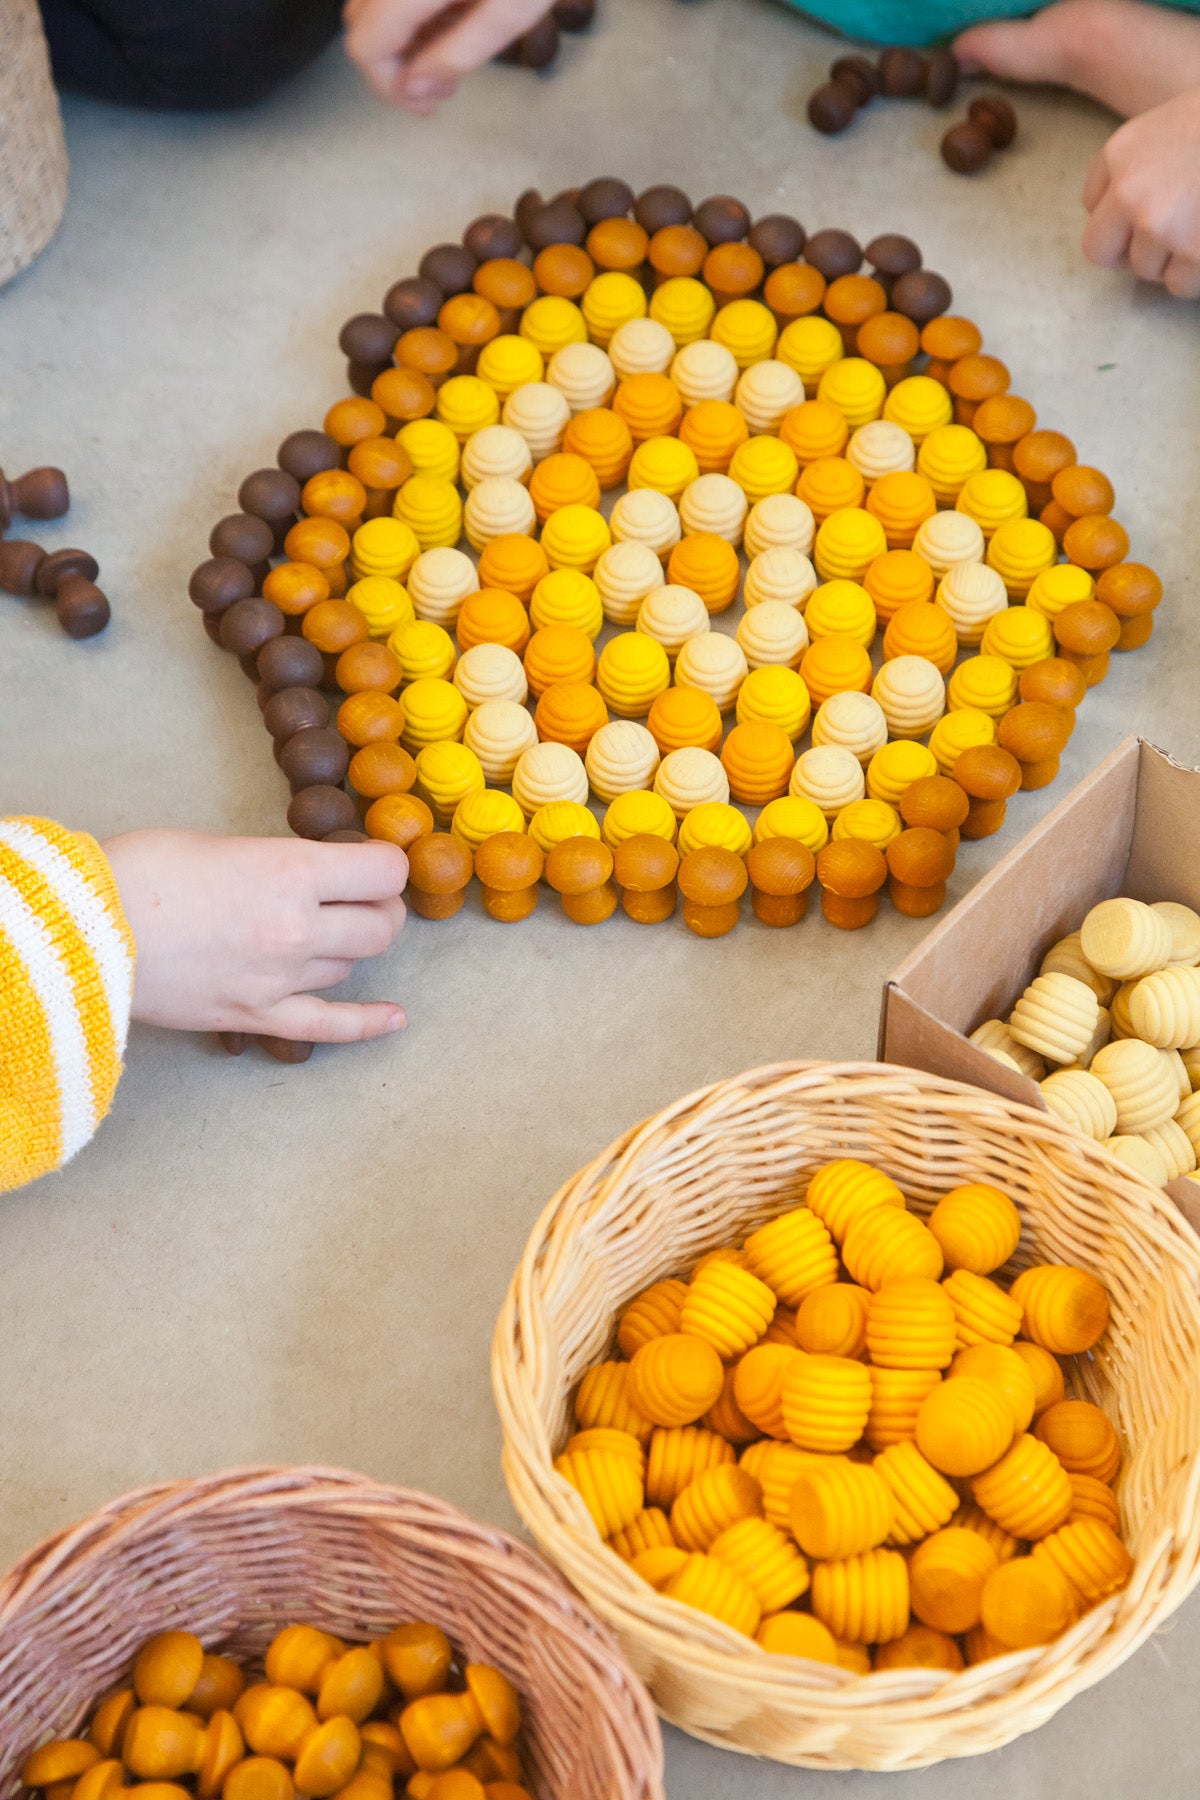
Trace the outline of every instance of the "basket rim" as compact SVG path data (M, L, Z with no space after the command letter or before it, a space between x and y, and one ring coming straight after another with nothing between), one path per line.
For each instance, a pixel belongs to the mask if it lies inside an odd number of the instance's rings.
M493 1391L503 1430L503 1467L514 1505L539 1544L619 1635L657 1657L719 1682L727 1694L743 1688L759 1706L804 1704L843 1721L869 1705L886 1727L935 1713L946 1723L970 1711L971 1721L1021 1704L1027 1714L1019 1730L1044 1721L1066 1701L1123 1662L1200 1581L1200 1531L1179 1544L1173 1531L1165 1530L1141 1549L1130 1593L1170 1588L1142 1628L1126 1633L1103 1667L1076 1670L1064 1689L1061 1661L1103 1639L1120 1596L1096 1606L1052 1645L1011 1653L953 1674L939 1671L880 1671L863 1678L835 1667L770 1656L730 1627L661 1597L606 1551L578 1497L552 1469L553 1452L539 1410L527 1329L565 1241L627 1173L667 1140L715 1126L724 1110L750 1098L790 1100L845 1084L848 1099L886 1098L919 1107L940 1101L989 1125L1012 1128L1026 1146L1063 1153L1127 1209L1127 1219L1147 1243L1182 1270L1191 1289L1200 1294L1200 1239L1168 1196L1106 1150L1049 1113L997 1093L899 1064L797 1060L768 1064L696 1089L626 1130L557 1190L533 1227L498 1317L493 1343ZM1191 1458L1185 1485L1192 1517L1200 1506L1200 1451ZM1184 1551L1183 1567L1167 1568L1172 1549ZM852 1767L850 1763L815 1759L813 1767ZM715 1732L709 1741L739 1749Z

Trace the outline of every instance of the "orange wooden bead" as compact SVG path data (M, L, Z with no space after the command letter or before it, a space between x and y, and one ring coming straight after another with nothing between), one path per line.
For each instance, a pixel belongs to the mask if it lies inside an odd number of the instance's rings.
M403 667L400 658L384 644L367 640L352 645L339 656L335 670L335 680L345 693L352 694L369 690L390 694L397 690L403 676Z
M1090 514L1075 518L1064 533L1062 545L1069 561L1093 573L1120 564L1128 554L1129 540L1127 532L1117 521L1104 514Z
M1013 449L1018 441L1033 431L1036 423L1036 413L1030 402L1006 392L985 400L977 407L971 426L987 447L989 467L1012 470L1013 466Z
M679 427L679 440L692 450L701 473L726 473L735 451L749 438L749 429L743 414L729 401L703 400L688 408Z
M839 327L848 350L854 350L858 329L868 318L887 311L887 294L882 285L872 277L859 274L848 274L831 281L824 296L823 309L827 317Z
M811 265L804 263L791 263L777 266L766 279L763 292L763 299L772 312L781 330L795 318L810 315L820 307L827 286L825 277Z
M486 839L475 853L475 870L481 884L484 908L491 917L501 922L516 922L530 915L536 908L538 897L537 885L543 873L544 855L537 843L525 833L505 832Z
M355 396L341 400L328 410L323 423L326 434L342 447L347 448L365 439L378 436L383 432L386 421L381 407L372 399Z
M478 573L481 588L498 588L516 596L523 605L528 605L537 584L549 571L549 564L544 551L536 540L522 534L503 534L486 545L479 558Z
M338 569L344 562L350 551L350 537L343 525L332 518L307 517L299 520L289 529L284 542L285 554L294 562L307 563L321 569L328 577L331 570Z
M721 742L723 727L720 711L712 697L700 689L672 687L655 698L645 723L663 756L680 748L695 747L715 752Z
M878 910L878 891L886 880L888 871L884 855L874 846L856 838L828 842L817 855L816 873L822 889L822 910L829 923L843 929L857 929L868 924Z
M438 314L438 329L445 333L461 349L477 349L500 333L501 321L498 309L492 301L477 292L454 295L446 301Z
M689 929L701 937L723 936L736 926L739 914L739 900L749 881L745 863L732 852L718 847L702 847L688 853L680 862L677 879L679 888L684 897L683 918Z
M1154 620L1151 612L1121 620L1121 632L1114 649L1118 651L1132 650L1140 647L1146 643L1152 635L1154 627Z
M447 333L436 327L416 327L402 334L396 345L395 356L398 367L413 370L424 375L436 389L455 370L458 360L458 347ZM386 407L386 402L380 399L380 403Z
M633 219L614 217L599 222L591 230L586 241L586 249L598 269L635 272L646 258L649 238L644 228Z
M364 820L364 828L370 837L393 843L406 851L417 838L432 834L434 823L432 811L422 800L408 792L389 792L374 801L367 810Z
M1077 666L1066 658L1052 657L1032 665L1021 673L1018 684L1018 690L1021 700L1029 702L1042 701L1072 712L1081 702L1086 692L1086 681Z
M560 244L543 249L535 259L532 268L534 280L543 293L575 300L582 296L595 275L595 265L584 249L568 244Z
M709 249L702 266L702 278L713 294L718 306L754 293L763 281L764 265L761 255L745 242L726 242Z
M374 800L388 795L408 793L416 781L415 759L395 741L374 741L363 745L351 759L348 772L349 783L363 799ZM427 828L432 827L432 814Z
M369 636L366 620L356 607L343 600L329 599L315 603L305 612L301 627L302 635L326 655L339 655L353 645L364 642Z
M892 384L906 374L919 349L919 335L916 325L904 315L884 310L867 317L858 328L854 350L857 355L883 369Z
M1073 519L1095 514L1107 516L1115 502L1115 493L1111 482L1100 470L1088 465L1073 464L1061 470L1051 480L1051 491L1054 502Z
M642 373L626 377L619 383L613 397L612 408L627 424L635 445L652 437L675 434L682 418L683 404L679 391L666 375L652 373Z
M725 741L720 759L728 778L732 797L743 804L759 806L786 793L795 758L791 742L780 726L751 720L733 727Z
M954 851L949 839L943 833L928 827L909 827L891 842L885 853L889 874L889 895L896 910L908 916L927 917L940 908L946 898L946 882L954 864Z
M1159 576L1146 565L1133 562L1123 562L1103 569L1097 580L1095 597L1110 608L1119 618L1126 620L1151 613L1162 600L1163 585Z
M953 778L969 797L968 816L960 828L963 837L973 840L991 835L1004 823L1007 799L1017 792L1021 784L1021 766L1010 753L997 745L971 747L960 755L955 764Z
M395 490L412 474L412 463L406 451L391 437L379 436L365 439L355 444L348 454L348 466L350 473L358 479L367 490Z
M262 589L263 597L270 600L289 616L300 616L320 601L328 599L330 594L329 582L324 573L312 564L297 562L286 562L273 567L263 580Z
M949 776L935 775L920 778L911 784L900 797L898 808L906 826L930 828L949 837L952 843L969 810L969 799L962 787Z
M614 850L614 876L621 894L621 903L628 916L638 923L658 923L672 916L676 902L676 876L680 857L674 846L661 838L639 833L627 839Z
M564 681L590 683L595 675L596 659L591 639L578 626L550 625L534 632L525 651L524 666L531 693L537 698L553 683Z
M668 564L667 582L685 587L699 594L710 614L724 612L736 597L740 580L740 567L737 551L727 540L712 533L693 533L681 539L672 551Z
M752 907L759 920L772 927L788 927L803 918L807 907L807 891L815 877L816 863L812 853L806 846L794 840L777 837L764 840L752 846L747 856L747 870L752 887Z
M406 893L413 910L426 919L443 919L453 916L461 907L474 870L472 852L464 841L450 834L430 831L414 839L407 847L409 860L409 881Z
M436 406L436 394L434 385L428 377L418 369L397 367L382 372L372 385L372 395L393 427L429 416Z
M707 240L691 225L664 226L650 238L647 251L648 259L658 275L664 278L699 275L708 252Z
M982 335L972 321L956 315L942 315L925 325L921 333L920 348L932 360L925 371L933 378L945 382L951 365L961 358L978 354L982 347Z
M1040 512L1051 498L1051 482L1060 471L1075 464L1077 457L1075 446L1064 434L1051 430L1032 430L1013 445L1011 467L1025 487L1031 514Z
M614 865L613 852L601 841L585 836L563 839L550 852L546 860L545 880L560 895L564 912L576 923L588 925L602 922L610 916L618 904L617 890L611 878Z
M617 486L626 476L633 453L634 445L628 423L609 407L584 409L571 419L564 434L563 450L576 458L589 465L602 491Z
M931 661L943 676L948 675L955 662L958 646L953 623L944 609L926 601L914 601L899 607L888 624L883 639L884 660L915 654Z
M354 746L364 747L377 743L397 743L404 727L404 709L402 703L389 694L373 690L352 691L337 710L336 725L341 736Z
M602 696L594 686L580 683L556 683L545 689L535 710L534 721L540 739L565 744L582 756L597 731L608 722L608 712Z
M834 693L845 691L869 692L873 677L870 655L859 643L849 638L833 635L811 644L802 657L799 672L809 692L814 708L819 706Z
M532 271L518 260L509 258L492 258L479 265L472 279L474 291L488 300L502 313L518 311L530 303L537 295L537 283Z
M955 403L955 418L959 423L971 425L977 408L983 401L1006 392L1011 382L1011 376L1006 366L997 358L981 354L967 354L953 363L948 371L947 383Z
M530 631L529 619L524 607L515 595L495 587L484 587L468 595L461 606L455 628L460 654L479 643L497 643L511 649L518 655L522 655L529 641Z

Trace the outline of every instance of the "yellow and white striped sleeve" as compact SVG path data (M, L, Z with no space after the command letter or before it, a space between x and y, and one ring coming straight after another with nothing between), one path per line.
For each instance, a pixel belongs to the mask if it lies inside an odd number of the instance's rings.
M135 948L109 866L95 839L41 818L0 818L0 1193L34 1179L66 1163L90 1138L109 1109L120 1075L131 1006Z

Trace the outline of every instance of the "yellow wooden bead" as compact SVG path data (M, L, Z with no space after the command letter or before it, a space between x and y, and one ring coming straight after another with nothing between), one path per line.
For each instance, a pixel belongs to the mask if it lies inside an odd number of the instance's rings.
M854 430L881 416L885 412L886 383L880 368L860 357L843 356L831 364L821 376L817 390L817 398L834 406L841 413L850 429Z
M743 1415L761 1431L773 1438L784 1440L788 1434L782 1406L782 1395L784 1383L800 1352L794 1347L778 1343L763 1343L749 1349L739 1359L734 1371L733 1391L736 1403Z
M865 1433L867 1443L876 1451L914 1438L919 1411L927 1396L941 1384L941 1373L935 1370L924 1371L871 1369L872 1398Z
M843 1242L850 1225L859 1215L877 1206L904 1209L904 1194L890 1177L866 1163L847 1158L829 1162L817 1169L810 1178L806 1199L808 1207L826 1226L837 1243Z
M101 1762L100 1750L85 1739L57 1739L44 1744L30 1754L20 1766L21 1783L27 1787L46 1788L62 1783L75 1781L89 1769Z
M675 814L667 801L660 795L651 791L633 790L617 796L608 806L601 828L602 839L612 850L632 836L648 835L658 837L669 843L675 841L677 826Z
M452 481L441 477L413 474L398 491L393 506L394 518L410 527L421 551L455 545L462 533L463 503ZM355 573L395 573L392 568L383 569L364 566L360 557L354 564ZM359 540L366 526L354 535ZM368 527L380 521L367 521Z
M315 1710L304 1694L291 1687L261 1682L245 1690L234 1707L234 1715L249 1749L256 1754L289 1762L294 1759L301 1741L317 1722ZM142 1772L131 1758L130 1732L127 1732L124 1756L133 1773ZM136 1715L132 1725L143 1715Z
M922 1402L916 1421L916 1442L923 1455L940 1471L951 1476L971 1476L991 1468L1008 1450L1015 1436L1012 1408L1003 1394L978 1378L964 1376L943 1383Z
M537 808L529 820L528 832L530 836L547 857L553 848L570 838L581 836L600 839L600 826L586 805L573 801L554 801Z
M967 1375L982 1380L1002 1394L1010 1404L1015 1432L1025 1432L1034 1416L1035 1392L1032 1374L1023 1359L1008 1345L991 1342L978 1342L958 1350L950 1367L950 1379Z
M794 1208L761 1226L747 1238L743 1250L748 1268L768 1286L785 1305L795 1307L813 1290L827 1285L837 1278L837 1256L830 1233L812 1207Z
M937 503L933 488L923 475L910 471L893 471L882 476L875 482L867 499L867 511L878 520L884 531L888 549L911 549L914 537L921 524L936 513Z
M603 626L603 611L599 592L593 580L579 569L558 567L540 579L534 590L530 607L530 620L536 631L553 625L573 627L583 631L594 641Z
M817 1563L812 1570L811 1609L836 1638L853 1642L883 1643L901 1637L908 1626L910 1613L909 1572L904 1557L892 1550L874 1549L860 1556L837 1561Z
M840 811L834 823L831 835L832 841L851 839L869 843L882 851L899 836L903 827L899 816L894 807L879 799L869 798L850 803Z
M617 1452L601 1450L585 1450L565 1453L554 1460L554 1468L581 1496L601 1536L606 1538L628 1526L642 1509L644 1498L643 1483L636 1464L629 1457Z
M874 1669L881 1670L927 1668L958 1672L965 1667L963 1655L953 1637L924 1625L911 1625L901 1638L879 1647L874 1660Z
M776 348L776 355L799 373L809 396L816 395L821 378L831 367L845 356L844 342L836 326L824 316L814 314L791 321L781 333Z
M706 337L716 307L711 292L700 282L690 277L672 277L653 290L649 303L649 317L667 328L677 347L681 348ZM736 373L735 362L729 386L731 392Z
M184 1631L169 1631L154 1636L142 1647L134 1664L133 1685L140 1704L179 1708L185 1706L201 1674L204 1652L200 1639L192 1633Z
M1058 547L1052 531L1038 520L1025 518L1009 520L999 525L992 535L987 552L987 563L999 573L1011 599L1023 599L1039 576L1050 570L1057 561Z
M746 1636L752 1637L759 1626L762 1609L749 1584L734 1569L710 1556L695 1552L663 1588L664 1595L708 1614Z
M981 655L1000 657L1019 672L1054 655L1054 643L1050 623L1041 613L1025 606L1013 605L992 617L985 628L980 646Z
M887 1281L870 1297L867 1318L867 1350L873 1366L924 1370L948 1368L955 1352L956 1320L951 1298L935 1280L919 1277Z
M843 1259L851 1276L858 1284L875 1291L886 1281L920 1275L936 1281L944 1270L941 1248L926 1225L913 1214L893 1206L869 1206L852 1218L843 1240Z
M752 832L748 821L738 807L722 802L707 802L691 809L684 816L679 826L678 845L681 856L701 847L714 847L727 850L738 856L745 856L752 846Z
M468 714L467 704L451 682L436 678L422 678L413 682L405 691L405 724L401 739L403 746L413 754L418 754L426 745L461 740Z
M913 782L938 773L936 760L930 748L910 740L898 740L881 747L871 758L867 768L867 790L872 799L885 802L895 808Z
M648 714L655 698L669 687L671 679L670 664L666 650L654 639L639 631L619 633L603 647L597 667L597 686L612 711L625 718L642 718Z
M723 1464L732 1464L737 1460L734 1448L713 1430L696 1426L657 1428L652 1432L647 1452L646 1499L648 1504L668 1509L684 1488L707 1469Z
M1009 1293L1024 1309L1023 1335L1055 1355L1081 1354L1092 1348L1109 1325L1109 1302L1104 1286L1093 1275L1072 1266L1043 1264L1023 1272L1012 1285Z
M960 492L954 509L973 519L980 526L986 541L1003 523L1027 517L1028 503L1024 488L1016 476L1005 470L990 468L968 478Z
M988 1275L998 1268L1015 1252L1020 1238L1021 1221L1018 1209L1000 1189L985 1183L970 1183L952 1189L939 1200L930 1216L929 1225L942 1248L947 1269L966 1269L978 1275Z
M602 553L610 546L612 539L608 523L600 512L589 506L575 504L561 507L548 518L542 530L540 542L552 570L559 569L574 569L590 575Z
M399 431L397 441L409 456L414 473L453 483L458 477L460 465L460 443L451 426L443 419L426 418L410 422Z
M979 1624L985 1587L999 1565L992 1545L975 1532L948 1525L918 1544L909 1561L912 1610L920 1620L931 1627L957 1636Z
M859 1357L867 1346L867 1320L871 1297L867 1290L848 1282L836 1282L807 1293L796 1313L795 1336L800 1348L811 1353L850 1357Z
M419 793L430 805L439 824L448 826L461 802L469 796L482 794L485 787L484 771L475 754L459 742L441 742L420 748L416 758L416 785ZM501 829L519 829L523 828L510 822Z
M582 1429L609 1428L627 1432L644 1444L649 1440L653 1428L652 1422L639 1411L630 1398L628 1384L629 1364L620 1362L606 1361L596 1365L584 1375L576 1392L574 1402L575 1418Z
M996 725L994 719L980 709L973 707L953 707L935 725L929 739L929 749L934 756L939 774L951 776L960 756L969 748L991 745L996 742Z
M461 1693L425 1693L408 1704L399 1715L398 1722L409 1754L420 1770L436 1773L450 1768L464 1757L480 1733L480 1714L469 1696Z
M1068 1475L1049 1448L1028 1433L1019 1435L1001 1459L973 1480L972 1491L977 1505L1014 1537L1033 1539L1041 1538L1067 1521L1074 1501Z
M585 343L588 337L587 325L580 308L566 298L556 295L541 295L525 308L520 321L519 334L533 344L542 357L548 360L565 345L572 342Z
M945 424L932 429L921 443L917 460L918 470L931 482L940 505L953 507L966 480L987 468L987 449L974 432L967 427L955 424Z
M815 856L828 840L829 831L823 814L813 802L796 795L789 795L771 802L762 809L754 828L754 842L760 842L775 836L794 839L806 845Z
M957 1270L946 1278L942 1289L952 1304L956 1322L956 1347L960 1349L979 1343L1010 1345L1022 1325L1022 1308L992 1281L966 1270Z
M668 1581L687 1564L689 1553L674 1545L654 1545L629 1559L633 1571L659 1592L664 1589Z
M648 438L638 446L629 465L627 480L630 489L648 488L662 493L677 503L686 487L699 476L700 470L694 453L675 436Z
M595 276L585 291L580 304L584 320L593 343L605 348L618 328L629 321L646 316L647 302L644 290L639 282L623 271L608 270Z
M838 578L824 580L809 599L804 618L810 638L815 642L826 637L848 638L868 649L873 643L877 628L874 606L868 593L859 580Z
M828 1452L845 1451L857 1443L866 1424L871 1402L871 1374L861 1363L847 1358L804 1355L800 1362L790 1367L784 1379L781 1400L784 1419L790 1440L803 1449Z
M1094 1605L1127 1585L1133 1571L1133 1558L1112 1527L1096 1518L1073 1519L1034 1546L1032 1560L1050 1562L1066 1578L1078 1602L1085 1608Z
M856 1557L881 1545L891 1530L894 1512L892 1491L882 1476L870 1465L831 1457L802 1471L793 1487L790 1502L790 1520L793 1537L808 1556L825 1561Z
M1035 1428L1035 1436L1051 1449L1069 1474L1087 1474L1107 1484L1114 1479L1121 1465L1120 1443L1114 1426L1106 1414L1092 1403L1075 1399L1064 1399L1052 1405L1042 1413Z
M709 333L713 341L728 348L741 371L752 364L770 357L776 344L777 328L773 314L762 302L748 299L737 299L720 308L713 319Z
M500 404L495 389L475 375L460 375L449 378L438 388L436 410L438 419L448 426L460 445L476 432L499 422Z
M306 1735L299 1746L293 1773L297 1789L317 1800L326 1800L344 1786L358 1767L362 1753L362 1745L357 1725L349 1716L330 1716Z
M811 1615L794 1611L785 1611L763 1618L756 1634L756 1643L769 1653L801 1658L810 1661L832 1664L838 1663L838 1646L828 1628Z
M612 1549L625 1560L631 1562L649 1550L675 1547L675 1542L666 1513L658 1506L643 1509L631 1523L621 1531L613 1534L609 1542Z
M1039 1345L1019 1339L1010 1347L1026 1365L1034 1382L1035 1398L1034 1412L1036 1417L1048 1407L1063 1399L1065 1394L1063 1370L1054 1355Z
M1003 1562L1018 1554L1020 1547L1017 1539L1001 1527L977 1506L972 1504L964 1504L958 1508L950 1522L954 1527L977 1532L990 1544L998 1560Z
M973 1666L1008 1653L1006 1647L991 1638L982 1625L978 1625L965 1635L962 1640L968 1666Z
M614 1427L591 1427L576 1432L569 1438L564 1448L564 1454L572 1455L596 1452L626 1457L637 1471L640 1479L644 1479L646 1461L643 1446L633 1434Z
M723 1378L719 1354L710 1344L679 1332L654 1338L635 1353L631 1362L630 1393L636 1408L657 1425L672 1426L690 1424L707 1411L721 1393Z
M811 715L811 702L807 687L795 669L778 665L767 665L751 669L738 691L736 714L738 724L763 723L778 726L793 743L807 728Z
M491 386L502 402L523 384L542 381L544 372L543 356L529 339L515 334L502 334L491 340L481 348L476 365L476 374Z
M770 495L791 493L795 486L799 470L795 453L776 436L763 435L750 438L736 449L729 464L728 475L744 492L751 505Z
M116 1757L94 1763L75 1780L67 1784L70 1788L70 1800L78 1795L80 1800L115 1800L126 1791L125 1767ZM204 1778L208 1772L203 1768L198 1772L197 1791L206 1800L219 1790L221 1782L232 1764L223 1762L213 1768L221 1776L215 1788ZM218 1731L227 1720L236 1745L235 1761L240 1760L244 1748L241 1736L231 1714L223 1713L218 1721Z
M633 1300L619 1316L617 1338L620 1350L630 1360L645 1343L656 1337L677 1333L684 1300L687 1294L687 1284L677 1279L667 1279L654 1284Z
M725 1437L733 1446L740 1447L760 1439L759 1430L742 1412L737 1404L733 1387L736 1365L725 1365L722 1392L715 1403L703 1417L703 1425Z
M949 679L946 692L947 704L951 709L970 708L983 712L996 721L1015 704L1017 693L1017 675L1011 664L1001 657L983 654L966 659L954 670Z
M762 1517L762 1491L759 1482L737 1464L724 1464L707 1469L681 1491L671 1508L670 1525L674 1540L686 1550L707 1552L715 1540L731 1526L742 1520Z
M872 1655L869 1646L834 1640L837 1666L857 1675L869 1674L872 1670Z
M952 399L945 386L929 376L919 375L904 378L893 386L888 393L883 409L884 418L901 426L919 447L931 433L948 426L952 416Z
M924 1457L911 1439L885 1446L873 1459L873 1468L891 1491L892 1512L888 1543L902 1547L919 1541L947 1524L958 1507L958 1496L949 1483Z
M1053 622L1066 606L1079 602L1092 600L1095 590L1095 579L1089 572L1069 563L1064 563L1045 568L1036 576L1025 597L1026 606L1043 614Z
M821 524L816 534L812 560L822 582L845 579L861 583L872 562L888 548L883 528L872 514L857 506L846 506L830 514Z
M1017 1558L995 1568L983 1590L980 1619L989 1636L1009 1649L1025 1649L1054 1641L1074 1620L1078 1609L1069 1583L1060 1570L1046 1558Z
M354 582L347 591L346 599L364 613L372 638L387 638L396 628L414 622L415 614L410 597L398 579L382 575L364 577ZM417 545L413 538L413 556L417 555Z
M681 1328L684 1333L702 1339L714 1347L722 1359L731 1360L754 1345L770 1323L776 1307L776 1297L771 1288L747 1270L728 1262L712 1261L692 1278L681 1312Z
M474 851L488 838L503 832L523 832L525 828L524 816L516 802L508 795L499 790L482 788L466 795L455 808L451 823L452 834L460 838ZM447 750L451 746L436 746L441 751Z
M1121 1524L1119 1504L1111 1488L1094 1477L1080 1474L1069 1474L1073 1498L1070 1520L1095 1519L1109 1526L1115 1533L1119 1533Z

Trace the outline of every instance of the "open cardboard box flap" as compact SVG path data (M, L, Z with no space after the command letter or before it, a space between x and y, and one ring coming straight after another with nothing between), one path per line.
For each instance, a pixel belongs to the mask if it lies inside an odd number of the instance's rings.
M1119 893L1144 900L1174 899L1200 910L1200 772L1184 768L1146 740L1129 738L1107 757L967 894L894 972L884 987L879 1034L879 1058L969 1082L1045 1110L1038 1084L1001 1065L968 1041L968 1033L986 1018L1006 1016L1053 943L1078 927L1090 907ZM1192 1182L1176 1181L1167 1190L1194 1227L1200 1231L1200 1189Z

